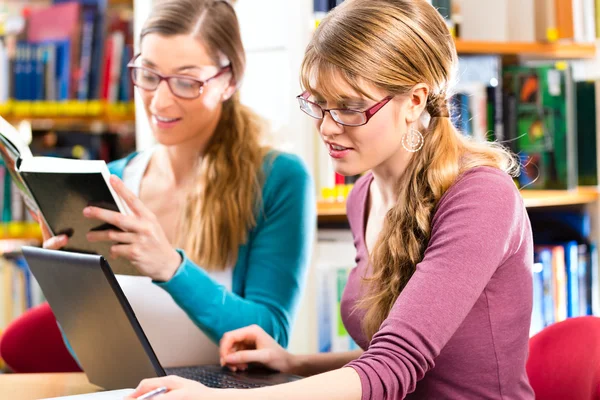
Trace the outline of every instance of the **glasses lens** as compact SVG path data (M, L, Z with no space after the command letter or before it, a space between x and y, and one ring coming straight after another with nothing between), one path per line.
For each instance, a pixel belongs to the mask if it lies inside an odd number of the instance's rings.
M156 74L149 70L142 68L137 67L132 69L132 79L135 85L143 89L150 90L154 90L158 85L161 79Z
M169 83L172 90L175 95L184 98L194 98L199 96L201 92L202 83L196 80L177 77L173 77L169 79Z
M301 110L310 116L318 119L323 118L323 112L321 108L317 105L303 98L298 98L299 105Z
M366 116L364 112L357 111L351 110L345 110L331 110L331 114L333 119L337 122L344 125L351 126L358 126L363 125L366 121Z

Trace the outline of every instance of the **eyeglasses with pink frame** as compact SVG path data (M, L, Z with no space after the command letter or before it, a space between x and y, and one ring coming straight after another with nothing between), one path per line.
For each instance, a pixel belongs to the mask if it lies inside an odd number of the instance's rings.
M355 127L367 124L370 119L395 96L388 96L364 111L341 108L324 109L316 103L308 100L310 93L306 91L297 97L301 110L308 115L316 119L323 119L325 115L325 112L329 112L330 115L335 122L341 125Z

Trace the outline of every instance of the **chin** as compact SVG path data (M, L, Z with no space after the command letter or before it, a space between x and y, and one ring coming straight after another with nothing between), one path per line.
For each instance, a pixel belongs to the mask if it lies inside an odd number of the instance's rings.
M335 162L334 160L334 168L335 172L343 176L353 176L361 174L366 171L366 170L359 167L355 165L351 165L346 163L340 162Z
M154 131L154 137L157 143L158 143L165 146L171 146L180 144L184 141L180 135L175 135L172 133L166 133Z

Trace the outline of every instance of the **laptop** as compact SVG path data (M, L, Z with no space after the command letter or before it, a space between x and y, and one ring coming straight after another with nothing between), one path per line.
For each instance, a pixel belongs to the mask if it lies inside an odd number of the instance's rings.
M245 372L234 372L216 365L173 368L163 368L146 336L108 263L102 256L44 249L24 246L22 250L30 269L40 286L58 321L90 382L107 390L135 388L142 379L172 375L176 375L197 381L207 386L217 388L253 388L291 382L302 378L294 375L285 374L258 367L252 368Z

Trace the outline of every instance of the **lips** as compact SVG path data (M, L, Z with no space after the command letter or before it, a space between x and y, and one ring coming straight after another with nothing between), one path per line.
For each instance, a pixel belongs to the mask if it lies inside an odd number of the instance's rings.
M350 153L353 149L349 147L347 147L334 143L326 142L326 144L328 148L330 157L337 159L341 159L343 158Z
M181 118L172 118L160 116L154 114L153 116L158 122L162 122L167 123L174 122L180 119Z

